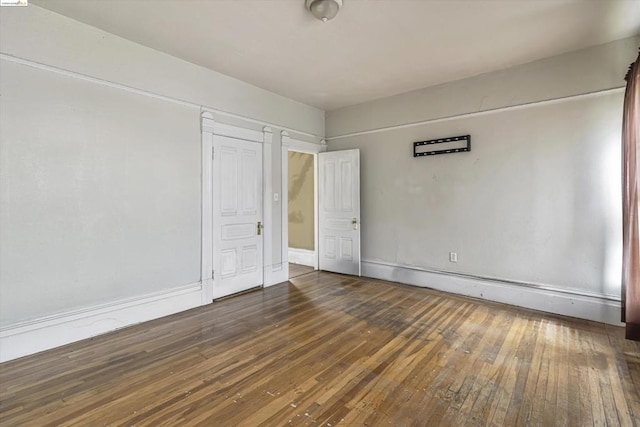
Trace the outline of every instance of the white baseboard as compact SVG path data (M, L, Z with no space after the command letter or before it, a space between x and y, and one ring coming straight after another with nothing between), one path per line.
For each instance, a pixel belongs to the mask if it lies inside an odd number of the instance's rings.
M0 363L91 337L138 323L151 320L197 307L208 302L204 299L200 282L158 293L55 315L0 328ZM620 326L620 303L605 295L571 292L550 287L539 287L493 280L467 277L450 273L423 270L418 268L374 261L362 261L362 276L407 284L514 305L527 308ZM288 264L278 264L266 269L265 287L288 281Z
M265 266L265 274L264 287L268 287L287 281L289 277L289 272L288 263L279 263L272 266Z
M308 250L295 248L288 248L288 261L292 263L297 264L314 267L316 258L315 251Z
M366 260L362 262L362 275L368 277L417 286L429 288L451 293L504 303L536 310L621 326L620 317L621 303L612 297L573 290L566 290L549 286L540 286L521 283L502 281L495 279L470 277L453 273L430 271L414 267L398 265L382 262Z
M202 305L202 285L197 283L157 293L68 312L53 316L49 316L0 328L0 363L91 337L142 322L151 320L193 308Z

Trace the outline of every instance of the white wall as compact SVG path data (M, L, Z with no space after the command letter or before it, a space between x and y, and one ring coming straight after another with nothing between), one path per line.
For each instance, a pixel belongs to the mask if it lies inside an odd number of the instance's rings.
M636 57L640 38L628 38L611 43L561 55L506 69L374 101L328 112L326 116L326 136L330 138L355 132L467 113L475 112L592 92L624 85L624 75L629 65Z
M1 139L0 188L1 286L0 319L4 325L76 308L197 282L200 278L200 182L199 111L3 61L0 80L2 121Z
M630 39L457 82L327 113L329 150L361 148L362 188L362 248L364 260L382 265L451 273L481 279L497 279L517 286L540 287L611 300L619 299L621 250L620 213L620 143L623 94L620 90L601 94L394 129L345 137L340 135L459 114L568 96L623 86L626 67L636 56L637 39ZM472 152L412 158L412 142L466 134L472 137ZM458 253L458 263L448 261L452 250ZM589 318L610 321L610 317L584 315ZM448 290L432 283L413 283Z
M324 112L136 44L30 4L27 8L3 8L0 14L0 121L0 334L5 337L13 327L101 306L153 295L179 290L200 281L201 225L201 107L214 110L215 120L259 130L267 123L274 132L272 172L275 189L281 184L280 130L299 131L302 139L317 140L324 132ZM274 203L272 231L278 237L282 227L279 203ZM274 263L281 263L282 241L274 238Z
M0 14L0 44L2 53L34 61L166 96L268 122L281 126L320 135L324 135L324 112L238 80L151 49L39 7L34 5L21 8L4 8Z

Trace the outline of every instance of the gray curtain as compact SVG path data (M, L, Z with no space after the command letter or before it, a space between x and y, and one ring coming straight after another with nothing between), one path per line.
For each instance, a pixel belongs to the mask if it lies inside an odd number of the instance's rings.
M623 261L622 284L622 321L626 323L626 339L640 341L640 240L639 225L640 157L640 55L636 62L632 64L626 77L627 84L625 95L623 115L622 149L623 171Z

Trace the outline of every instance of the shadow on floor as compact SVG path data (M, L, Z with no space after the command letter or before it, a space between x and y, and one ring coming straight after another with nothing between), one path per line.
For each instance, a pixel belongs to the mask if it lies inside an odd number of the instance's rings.
M290 279L309 273L314 271L314 268L309 266L301 265L299 264L289 263L289 279Z

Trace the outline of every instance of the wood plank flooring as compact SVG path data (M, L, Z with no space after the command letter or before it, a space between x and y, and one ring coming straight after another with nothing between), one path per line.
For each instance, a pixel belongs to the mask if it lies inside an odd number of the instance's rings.
M640 417L640 344L624 340L622 328L555 316L418 288L327 273L313 272L279 285L0 365L0 425L136 425L271 426L290 425L345 426L570 425L638 425Z
M295 278L300 276L314 271L314 268L309 266L301 265L299 264L289 263L289 279Z

